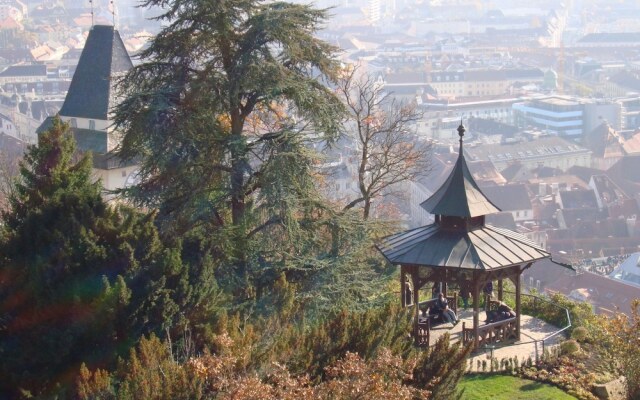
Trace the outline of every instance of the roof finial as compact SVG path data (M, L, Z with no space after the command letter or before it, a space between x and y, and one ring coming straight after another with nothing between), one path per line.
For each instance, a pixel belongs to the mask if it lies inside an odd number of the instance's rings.
M116 6L113 0L110 1L111 7L112 18L113 22L114 30L116 29Z
M463 127L462 118L459 126L457 129L458 133L460 137L459 142L460 140L460 155L462 152L463 138L465 131L466 131L464 125Z
M91 25L93 28L94 24L94 7L93 0L89 0L89 1L91 8Z

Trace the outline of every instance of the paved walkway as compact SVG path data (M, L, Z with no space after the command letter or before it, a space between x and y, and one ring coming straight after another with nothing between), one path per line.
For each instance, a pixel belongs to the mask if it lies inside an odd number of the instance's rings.
M472 354L474 372L477 364L476 360L486 360L488 364L492 354L494 358L500 360L503 358L511 358L517 356L520 362L531 357L535 362L536 352L539 357L543 354L542 343L531 343L532 341L539 341L560 329L537 318L526 315L521 315L521 341L513 343L513 341L507 345L502 345L498 344L495 349L481 349ZM452 327L452 324L448 323L438 325L431 330L431 336L430 343L433 345L439 337L448 332L452 338L452 342L457 342L461 339L462 323L465 322L467 328L473 327L473 316L472 311L468 310L459 312L460 323ZM545 348L548 349L565 339L562 333L545 342ZM486 318L485 312L481 310L479 320L482 325Z

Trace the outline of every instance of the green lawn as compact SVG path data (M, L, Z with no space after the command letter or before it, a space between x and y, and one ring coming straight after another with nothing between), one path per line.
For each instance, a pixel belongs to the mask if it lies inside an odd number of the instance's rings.
M575 400L575 397L569 395L557 388L553 386L529 380L522 379L510 376L478 374L480 375L470 375L463 377L459 385L460 389L466 389L462 399L467 400L480 400L484 399L493 400Z

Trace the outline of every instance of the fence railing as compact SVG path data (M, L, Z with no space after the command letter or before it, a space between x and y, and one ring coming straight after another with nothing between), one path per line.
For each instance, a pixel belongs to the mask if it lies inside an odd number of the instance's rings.
M538 345L541 345L542 354L544 355L546 342L571 328L572 324L570 314L568 308L559 305L553 302L549 299L541 296L525 293L521 293L522 297L532 298L533 302L533 309L536 310L539 303L545 303L557 308L559 312L563 312L566 318L564 326L540 339L536 339L525 342L521 342L505 345L504 347L525 345L526 344L534 344L536 362L538 359ZM494 346L484 346L486 350L491 350L493 353ZM515 292L505 290L504 293L515 294Z

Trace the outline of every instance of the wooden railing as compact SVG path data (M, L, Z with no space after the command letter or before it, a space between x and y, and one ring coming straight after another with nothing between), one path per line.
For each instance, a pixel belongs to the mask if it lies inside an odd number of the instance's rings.
M430 342L430 321L427 317L426 319L418 321L415 325L415 330L414 335L415 341L415 345L419 347L428 347Z
M430 345L430 341L431 319L428 312L429 308L434 307L437 300L437 298L432 299L421 302L418 305L420 311L420 315L414 326L414 333L415 345L419 347L427 347ZM447 296L449 306L457 315L457 292L452 296Z
M480 347L489 344L503 342L517 338L517 317L513 317L504 320L484 325L478 327L478 346ZM462 330L462 339L464 344L466 344L474 341L474 328L466 328L465 323L463 321Z

